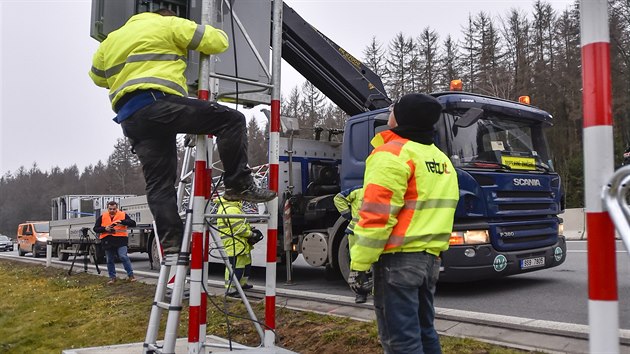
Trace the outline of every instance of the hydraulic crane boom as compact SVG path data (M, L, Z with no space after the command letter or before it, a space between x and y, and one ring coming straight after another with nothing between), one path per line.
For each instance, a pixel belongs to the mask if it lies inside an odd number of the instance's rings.
M380 77L338 45L317 30L307 22L288 5L284 4L283 11L282 58L286 61L345 112L351 116L364 112L389 106L391 102L387 95Z

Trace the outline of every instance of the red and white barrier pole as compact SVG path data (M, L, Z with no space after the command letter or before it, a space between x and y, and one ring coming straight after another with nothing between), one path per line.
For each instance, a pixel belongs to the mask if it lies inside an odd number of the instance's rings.
M205 226L205 208L210 197L212 168L212 157L211 152L213 148L212 136L201 136L197 136L194 177L195 181L193 195L193 204L190 271L190 290L188 336L188 354L194 354L205 353L205 344L207 316L207 299L203 285L207 285L207 269L209 240L208 230ZM211 65L209 57L200 54L200 61L197 98L206 101L210 99L209 76ZM210 15L214 5L214 0L201 0L201 25L210 25Z
M607 0L580 0L581 27L584 131L585 206L587 227L589 303L589 324L590 328L589 341L590 353L619 353L619 329L615 242L614 226L608 214L604 209L601 192L614 171L610 63Z
M204 215L206 196L207 183L206 156L206 139L198 139L196 146L196 152L194 176L196 183L194 183L191 245L190 264L190 287L189 310L188 343L188 354L198 354L202 349L202 345L205 341L205 330L202 338L200 338L200 329L201 317L206 317L205 308L202 312L201 305L201 299L203 297L202 277L204 222Z
M278 181L279 173L279 143L280 121L280 78L282 34L282 10L283 2L274 0L272 15L273 22L272 33L272 82L271 113L269 149L269 171L268 180L270 189L278 192L279 185ZM270 217L268 225L266 265L265 321L266 326L264 338L264 347L275 347L275 311L276 289L276 272L278 225L278 197L267 203L270 211Z

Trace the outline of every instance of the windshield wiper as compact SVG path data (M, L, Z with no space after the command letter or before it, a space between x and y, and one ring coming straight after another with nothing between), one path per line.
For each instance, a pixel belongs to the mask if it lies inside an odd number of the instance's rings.
M476 160L472 160L465 163L467 166L474 165L478 165L474 167L491 168L495 166L505 170L511 170L512 168L508 165L499 162L493 161Z
M540 171L541 170L545 172L551 172L551 168L548 165L544 164L539 164L537 163L533 166L537 167L535 168Z

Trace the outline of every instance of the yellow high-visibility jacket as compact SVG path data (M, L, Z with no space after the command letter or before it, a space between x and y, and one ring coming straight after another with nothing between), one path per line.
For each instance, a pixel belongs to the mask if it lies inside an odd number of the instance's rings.
M363 189L361 185L355 186L342 191L335 195L333 199L334 204L340 214L346 218L350 218L350 221L347 227L349 233L352 233L357 222L358 222L359 212L363 199Z
M228 47L228 38L225 32L210 26L199 25L192 21L174 16L164 16L153 13L141 13L131 17L120 29L110 33L100 45L93 57L93 63L89 75L96 85L110 89L109 95L113 109L119 99L127 93L137 90L155 89L172 95L187 96L186 79L184 75L188 50L195 50L208 55L224 52Z
M252 232L249 222L244 218L217 218L217 227L227 255L231 257L250 254L253 246L248 243L248 238L252 237ZM242 202L238 201L227 201L221 197L214 200L218 207L217 214L226 214L237 215L244 214L242 207Z
M433 144L425 145L403 138L391 131L384 131L376 136L371 142L375 148L366 161L366 168L364 178L364 197L362 206L359 212L359 221L354 229L357 240L350 250L351 269L359 271L367 271L379 258L382 253L409 252L426 252L437 256L449 247L449 240L453 225L454 214L459 198L459 191L456 172L448 157Z

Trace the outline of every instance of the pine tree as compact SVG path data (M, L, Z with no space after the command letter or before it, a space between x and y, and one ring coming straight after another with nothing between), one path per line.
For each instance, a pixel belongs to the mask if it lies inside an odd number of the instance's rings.
M436 31L426 27L416 41L420 60L420 71L421 73L418 91L423 92L433 92L439 85L438 64L439 66L438 43L439 37Z
M139 165L140 166L139 160L136 155L132 153L130 142L125 138L118 138L114 148L114 152L108 157L108 169L110 173L108 180L110 193L115 194L127 194L131 192L130 182L134 179L138 179L140 175Z
M529 51L529 45L530 25L526 16L521 12L516 9L512 9L509 13L506 19L502 21L502 29L503 35L506 45L506 64L508 69L511 74L511 79L514 89L508 97L515 97L523 95L529 95L531 92L531 79L532 75L531 68L531 57Z
M383 48L381 43L377 41L376 37L374 35L369 45L363 50L363 59L364 65L373 71L377 75L382 78L387 73L386 62Z
M463 83L465 91L475 92L477 83L478 69L478 58L480 55L481 50L477 44L475 39L476 33L473 18L471 14L469 14L466 27L463 27L462 32L464 36L463 42L461 45L463 56Z
M259 126L255 118L251 118L247 124L248 138L248 159L250 166L256 166L264 164L268 162L267 152L268 148L263 132Z
M405 36L401 32L390 42L387 57L387 75L385 80L385 84L389 91L389 97L395 100L410 92L409 88L410 65L413 54L413 43L411 39Z
M442 50L443 54L439 59L440 63L439 68L439 76L438 81L440 86L435 89L439 90L448 90L450 87L450 82L457 79L461 80L462 76L461 61L459 57L459 49L457 44L449 34L444 41Z
M322 111L324 104L324 96L313 84L307 81L302 85L302 95L301 108L302 116L298 117L301 130L310 129L314 129L317 127L321 126ZM307 135L303 135L305 138Z

